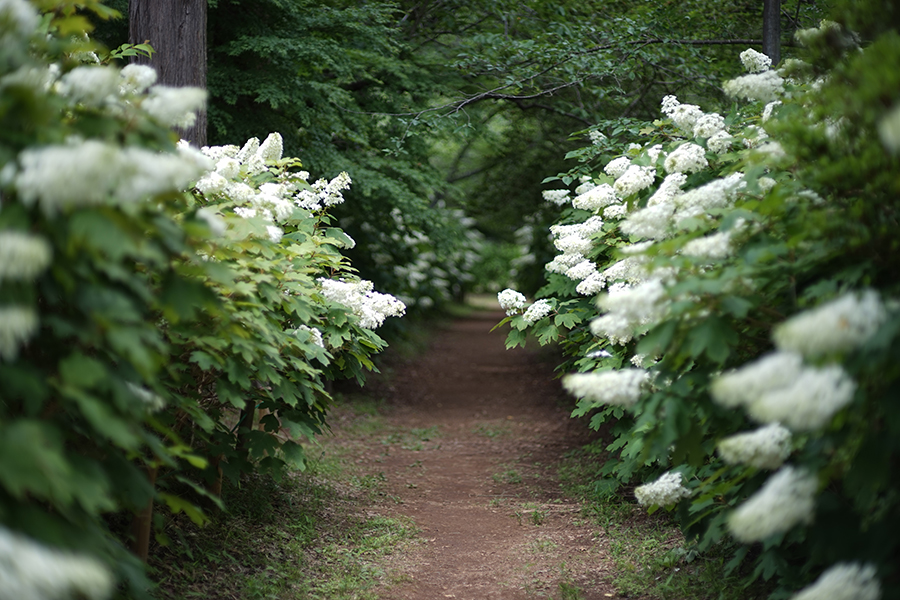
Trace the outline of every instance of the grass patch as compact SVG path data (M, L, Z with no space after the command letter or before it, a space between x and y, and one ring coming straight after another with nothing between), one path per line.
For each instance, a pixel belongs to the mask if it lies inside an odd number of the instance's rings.
M474 434L492 439L509 436L512 432L510 426L503 424L498 426L487 424L479 424L473 428L472 433Z
M570 454L560 468L560 480L567 495L583 501L583 516L601 528L609 542L609 551L616 575L612 582L620 594L670 600L742 600L766 596L765 590L746 590L742 584L743 575L737 572L727 573L725 567L731 554L723 547L698 556L686 543L677 525L664 510L650 515L634 501L629 492L615 491L605 484L599 471L604 462L602 449L606 444L599 441Z
M393 575L376 566L384 561L378 560L415 541L418 533L409 520L361 515L360 503L382 484L383 477L349 477L347 483L328 483L307 473L288 476L281 483L260 477L251 478L238 488L226 485L223 495L228 511L212 513L212 523L200 528L178 514L166 523L165 531L170 541L167 546L154 548L150 564L154 579L159 582L158 598L175 600L198 598L212 600L229 598L294 600L333 599L375 600L377 586L391 584Z

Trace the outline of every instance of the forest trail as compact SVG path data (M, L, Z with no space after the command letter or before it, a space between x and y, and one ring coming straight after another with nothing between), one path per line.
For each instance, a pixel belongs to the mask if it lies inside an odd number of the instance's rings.
M364 474L382 481L383 499L366 508L371 515L411 518L424 540L388 557L393 582L379 590L381 600L423 600L452 598L463 600L566 598L586 600L622 598L614 591L603 531L581 515L581 506L561 493L556 466L566 452L585 443L590 434L585 424L569 418L571 402L566 400L547 357L532 349L505 350L505 332L489 330L505 316L498 310L481 310L444 326L422 354L396 367L393 378L373 385L387 402L382 412L386 431L395 432L380 440L355 438L351 423L333 422L333 443L340 444Z

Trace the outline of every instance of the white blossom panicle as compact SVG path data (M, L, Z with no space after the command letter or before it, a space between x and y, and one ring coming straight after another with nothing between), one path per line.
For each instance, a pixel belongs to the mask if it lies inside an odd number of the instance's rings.
M227 229L227 225L225 221L215 210L212 206L206 206L198 210L196 214L198 218L202 219L210 229L213 236L219 237L223 235Z
M671 95L663 97L662 104L662 112L673 121L677 128L687 135L692 135L694 127L697 122L704 114L702 110L696 105L682 104L678 101L676 97Z
M226 191L229 181L217 172L210 172L203 176L195 185L196 189L206 196L210 196L223 193Z
M581 295L590 296L597 294L605 287L606 281L602 274L595 271L583 279L576 287L576 292Z
M550 262L545 265L546 270L551 273L556 273L565 275L569 269L585 260L584 255L576 253L574 254L564 254L558 255Z
M315 345L321 348L325 349L325 346L322 333L319 329L302 324L297 326L297 327L294 331L298 338Z
M876 576L876 571L874 567L868 564L850 563L837 563L824 572L814 583L799 592L790 600L879 600L881 596L880 584Z
M897 105L888 111L879 121L877 127L880 140L886 149L892 153L897 154L900 150L900 105Z
M244 145L240 149L234 156L237 161L242 164L246 163L254 156L258 154L260 144L258 138L252 137L246 141Z
M550 301L546 299L540 299L527 308L522 318L529 324L533 324L549 315L553 312L553 307Z
M655 164L659 157L662 152L662 144L656 144L646 150L646 155L650 158L651 162Z
M196 113L205 107L207 93L204 89L193 87L175 87L156 85L151 88L148 96L141 104L142 108L155 119L163 125L180 127L184 128L192 126L196 120Z
M26 39L34 34L40 22L39 14L31 3L26 0L0 0L0 41L7 35L16 37L20 39Z
M629 368L618 370L570 374L563 377L562 382L563 388L578 399L583 399L602 405L608 405L628 407L635 405L640 398L644 384L649 380L649 374L646 370Z
M604 270L602 274L607 281L612 282L622 282L635 285L641 283L647 279L648 272L647 268L648 258L640 254L634 254L621 259Z
M569 190L561 189L559 190L543 190L542 195L543 199L553 204L561 206L568 203L570 194Z
M607 136L598 130L591 130L589 133L589 139L591 140L592 144L596 145L602 143L602 141L607 139Z
M693 128L693 134L695 138L708 138L712 137L725 129L725 122L724 117L714 112L705 114L697 119Z
M591 211L596 211L602 208L618 203L619 199L616 194L614 189L609 183L604 183L594 187L586 192L575 197L572 202L574 208Z
M113 576L101 561L87 556L50 548L0 526L0 581L3 597L18 600L60 600L68 598L81 598L85 600L106 600L115 589ZM4 0L0 0L1 7Z
M507 315L510 316L516 314L523 309L526 303L526 297L519 292L509 288L508 288L498 293L498 301L502 309L505 310Z
M807 357L813 358L851 351L869 340L887 320L887 312L876 291L871 290L855 293L849 293L815 308L796 315L776 327L772 336L776 346L780 349L799 353Z
M769 391L786 387L798 378L803 368L802 357L796 353L780 351L768 354L735 370L726 373L713 380L710 386L710 393L715 401L724 407L732 408L752 403Z
M779 99L768 103L765 106L760 119L764 122L768 121L772 116L775 108L783 104Z
M748 413L754 420L764 423L779 422L796 431L812 431L826 426L834 415L852 401L856 390L856 384L839 365L831 365L821 368L805 367L793 382L783 387L769 390L747 406Z
M599 337L605 337L615 344L622 345L633 339L634 334L642 332L663 318L666 311L666 304L662 301L666 294L662 282L658 279L650 279L632 287L626 284L618 283L611 286L608 293L598 298L597 305L608 313L593 320L590 327L592 332Z
M37 313L32 309L23 306L0 306L0 359L10 362L16 359L21 346L31 338L37 330L39 323Z
M90 106L102 105L108 98L117 96L119 91L120 77L119 73L115 68L100 66L79 66L66 73L60 80L57 88L60 94L66 97L74 103Z
M119 84L119 93L124 96L142 94L153 85L157 82L157 72L150 66L132 63L123 67L119 74L120 79Z
M615 179L619 178L631 165L631 160L627 157L623 156L612 160L605 166L604 171L606 174Z
M688 176L681 172L676 172L667 175L663 181L649 199L647 205L652 206L660 204L668 204L672 202L676 196L681 193L681 188L685 183Z
M771 190L778 183L775 179L768 177L761 177L757 180L757 184L763 194L764 194Z
M256 209L249 208L245 207L235 207L234 212L239 216L246 219L251 219L256 217L257 213Z
M260 146L257 152L261 160L266 163L272 163L281 160L283 151L283 140L280 133L274 132L269 134Z
M631 165L627 169L614 183L614 188L618 196L622 198L626 198L652 185L654 181L656 170L652 167L644 167L636 165Z
M653 482L640 486L635 489L635 496L639 504L643 506L667 506L675 504L684 498L690 497L692 492L682 485L682 474L677 472L670 472L664 474Z
M591 261L586 259L569 268L564 274L570 279L581 282L597 272L596 265Z
M815 497L818 485L816 476L804 470L787 465L768 478L763 487L736 509L729 518L728 525L734 538L744 543L761 541L774 534L787 531L801 523L811 523L814 515Z
M38 202L45 214L51 215L66 207L102 204L106 202L137 202L159 193L183 190L212 166L200 152L192 153L181 150L176 154L154 152L136 147L122 148L114 144L92 140L57 146L48 146L26 150L19 155L20 170L13 179L22 202L28 205Z
M321 210L322 208L331 206L342 203L344 200L342 193L343 190L349 189L351 182L350 176L346 172L342 172L330 181L323 179L319 179L311 186L311 190L302 190L297 194L296 203L299 207L312 211Z
M611 220L615 220L623 218L627 213L627 206L623 204L617 204L608 206L603 210L602 214L605 219Z
M777 423L772 423L751 432L737 434L724 439L718 443L718 455L728 464L743 464L760 469L776 469L781 466L791 453L791 435L790 431Z
M707 141L707 147L713 152L717 154L723 154L729 150L734 140L734 137L730 135L727 131L723 130L712 135Z
M391 295L375 292L371 281L348 282L319 278L319 282L322 287L322 293L325 298L348 307L360 320L360 326L367 329L374 329L382 325L386 317L405 315L406 306L403 302Z
M160 411L165 408L167 403L164 398L143 386L130 382L126 382L126 387L132 394L144 407L150 413L155 413Z
M737 98L742 98L752 101L772 102L784 93L784 81L776 71L770 70L764 72L745 75L725 82L723 89L727 95Z
M628 343L634 338L635 331L635 324L630 320L620 314L614 313L608 313L592 320L590 326L591 333L597 337L607 339L611 344L623 346Z
M266 229L269 240L275 243L279 243L284 233L281 228L271 225L267 225Z
M225 156L217 161L215 169L216 169L216 173L220 175L226 179L231 180L238 178L240 176L241 164L236 158Z
M11 230L0 230L0 287L3 280L26 280L33 279L48 267L52 258L52 247L44 238L24 232Z
M575 195L579 195L584 193L596 186L596 185L589 176L581 176L580 179L580 184L576 187L574 191Z
M768 56L753 49L749 48L739 54L740 59L745 69L750 73L757 73L765 71L771 68L772 63L772 59Z
M658 203L633 212L621 223L620 228L624 233L641 238L656 240L665 239L670 233L670 229L673 222L672 218L675 212L675 205L671 203Z
M732 241L732 234L733 230L729 230L694 239L688 242L682 247L681 251L685 256L712 261L716 261L724 259L730 256L733 252Z
M705 149L698 145L689 142L683 144L678 147L667 156L664 162L664 167L668 173L688 173L697 172L707 168L709 165L705 155Z
M640 144L634 143L629 143L627 150L629 152L638 152L642 150L642 146Z
M699 187L688 191L676 197L677 211L674 217L676 224L684 219L706 215L710 209L730 207L734 203L738 192L746 186L742 173L734 173L729 176L711 181Z

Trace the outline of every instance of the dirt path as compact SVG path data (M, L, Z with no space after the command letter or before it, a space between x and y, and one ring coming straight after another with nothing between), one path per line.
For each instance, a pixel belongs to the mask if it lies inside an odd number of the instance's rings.
M371 507L371 514L411 517L426 541L391 557L390 569L400 574L399 582L385 587L380 597L384 600L580 598L584 600L618 598L610 582L603 533L583 518L579 505L561 495L555 466L566 451L585 442L588 432L584 424L570 420L551 366L535 351L504 349L505 334L489 330L504 316L500 311L483 311L452 323L438 334L428 350L416 359L398 367L387 390L386 429L397 432L374 447L359 447L353 452L362 471L383 480L386 500ZM341 422L335 423L335 440L342 440Z

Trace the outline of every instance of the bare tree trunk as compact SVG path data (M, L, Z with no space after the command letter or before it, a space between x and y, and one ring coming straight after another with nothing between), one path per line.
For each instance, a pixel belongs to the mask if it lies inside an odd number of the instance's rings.
M769 57L774 65L780 62L780 45L781 29L780 24L781 0L764 0L763 17L763 53Z
M133 61L152 65L159 75L158 83L170 86L190 86L206 88L207 31L207 0L129 0L129 39L133 44L149 42L156 51L151 60L139 56ZM206 114L201 113L193 127L181 131L183 137L197 146L206 145Z

